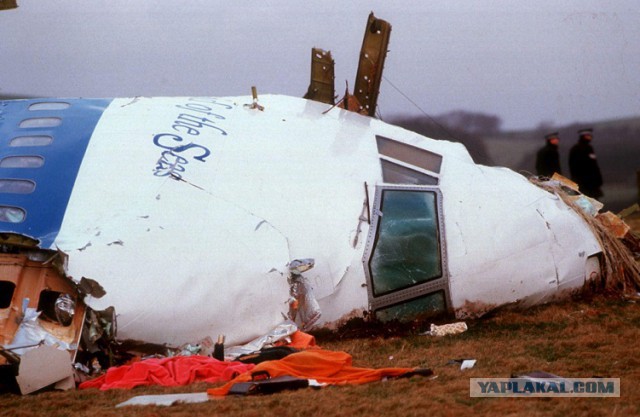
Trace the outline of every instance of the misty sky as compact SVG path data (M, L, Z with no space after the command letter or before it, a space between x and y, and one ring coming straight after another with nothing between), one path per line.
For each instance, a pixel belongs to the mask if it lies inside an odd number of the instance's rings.
M336 92L342 96L346 82L354 86L359 51L369 11L393 26L378 108L383 119L394 115L427 113L432 116L459 109L499 115L506 129L531 128L543 123L589 122L640 115L640 1L544 0L483 1L479 0L335 1L307 1L283 0L247 1L185 0L181 2L154 0L18 0L19 9L0 12L0 93L34 96L91 97L182 95L249 95L254 84L259 92L303 96L309 84L311 47L330 49L336 64Z

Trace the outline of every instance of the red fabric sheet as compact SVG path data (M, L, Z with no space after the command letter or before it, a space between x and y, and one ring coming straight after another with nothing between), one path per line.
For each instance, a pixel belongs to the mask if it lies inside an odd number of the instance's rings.
M109 368L106 373L99 377L84 382L79 385L79 389L96 388L107 390L115 388L128 389L138 386L149 385L176 386L187 385L196 382L207 382L212 383L228 381L238 375L251 370L256 365L237 362L223 362L210 357L194 355L195 356L180 356L160 359L154 358L136 362L132 364Z
M259 363L253 370L240 375L221 387L208 389L207 394L214 396L225 396L234 383L251 381L252 372L267 371L272 378L284 375L316 380L321 383L336 384L361 384L380 380L385 377L397 377L415 370L414 368L384 368L376 369L352 367L352 356L344 352L338 352L316 349L291 354L283 359Z

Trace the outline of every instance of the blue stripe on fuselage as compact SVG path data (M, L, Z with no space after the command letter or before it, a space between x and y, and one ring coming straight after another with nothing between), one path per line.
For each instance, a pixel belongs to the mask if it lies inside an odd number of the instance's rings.
M95 127L107 106L111 103L111 99L36 99L32 100L0 101L0 161L9 156L40 156L45 159L43 166L36 168L10 168L0 167L0 179L25 179L36 183L33 193L26 194L17 194L0 192L0 206L18 207L26 211L26 218L18 224L0 220L0 232L11 232L18 233L38 239L42 248L50 248L59 231L82 160ZM52 136L53 142L46 146L9 146L11 140L19 136ZM20 127L20 123L27 118L60 118L61 123L54 127ZM29 107L35 103L69 103L68 108L55 110L30 110Z

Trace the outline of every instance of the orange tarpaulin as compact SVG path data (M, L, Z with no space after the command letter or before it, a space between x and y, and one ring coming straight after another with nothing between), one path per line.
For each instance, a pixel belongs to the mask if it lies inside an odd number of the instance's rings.
M226 396L234 383L251 381L253 373L260 371L267 371L271 378L286 375L309 379L314 379L321 383L334 384L361 384L380 380L385 377L398 377L413 371L415 368L384 368L376 369L352 367L352 356L344 352L338 352L316 349L291 354L283 359L263 362L259 364L251 371L246 372L238 376L223 386L207 390L208 394L214 396Z
M203 381L212 383L228 381L237 375L251 370L254 366L253 364L245 364L238 362L225 362L209 357L193 355L195 356L181 356L158 359L154 358L136 362L132 364L109 368L105 374L94 379L83 382L79 387L80 389L95 388L102 390L117 388L129 389L138 386L156 385L169 386L181 386L196 382Z
M285 344L286 346L298 349L306 349L319 348L316 344L315 337L299 330L290 335L291 342Z

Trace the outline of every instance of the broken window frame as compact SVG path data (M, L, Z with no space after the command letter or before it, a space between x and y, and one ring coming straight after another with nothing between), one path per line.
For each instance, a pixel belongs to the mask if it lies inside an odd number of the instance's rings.
M376 310L381 310L413 301L437 292L444 292L444 310L436 314L451 313L451 302L449 288L449 278L446 251L444 222L443 218L442 195L440 188L433 186L399 185L382 184L376 186L371 225L367 239L365 251L362 259L366 278L369 303L369 309L375 314ZM382 204L385 192L390 190L395 191L413 191L433 193L435 197L435 210L437 218L437 230L439 242L440 270L440 276L411 286L389 291L379 295L374 294L374 283L371 263L379 237L381 221L383 216L380 209Z

